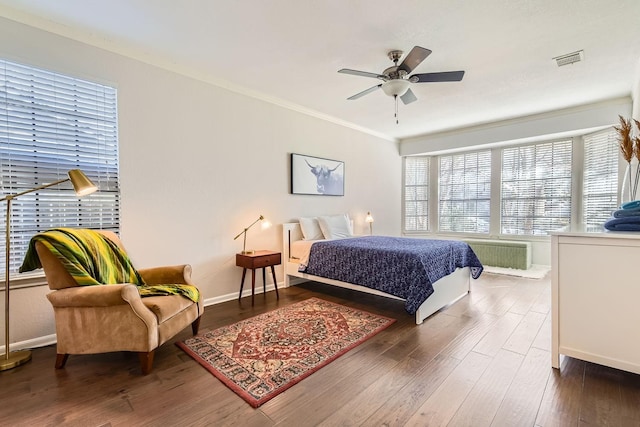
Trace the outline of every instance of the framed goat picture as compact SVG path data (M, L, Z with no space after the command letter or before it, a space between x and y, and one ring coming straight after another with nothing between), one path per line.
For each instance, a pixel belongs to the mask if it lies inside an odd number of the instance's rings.
M292 153L291 156L291 194L338 196L344 196L344 162Z

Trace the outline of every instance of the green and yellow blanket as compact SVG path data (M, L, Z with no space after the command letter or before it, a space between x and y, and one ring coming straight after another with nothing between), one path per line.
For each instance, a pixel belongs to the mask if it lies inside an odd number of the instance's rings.
M132 264L128 256L119 246L97 231L87 229L57 228L35 235L31 240L22 265L18 271L23 272L30 271L42 267L34 245L38 240L49 249L61 262L65 268L80 286L130 283L136 285L142 297L162 295L181 295L195 302L199 301L199 291L195 286L184 284L169 284L147 285Z

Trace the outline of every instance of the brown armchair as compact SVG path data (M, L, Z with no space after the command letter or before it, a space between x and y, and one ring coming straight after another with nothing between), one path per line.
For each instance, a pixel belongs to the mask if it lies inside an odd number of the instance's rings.
M147 374L152 370L154 350L190 324L194 335L198 333L200 318L204 311L201 295L198 304L180 295L153 296L141 298L136 286L132 284L115 284L91 286L79 286L57 257L50 252L41 242L36 242L35 247L50 288L54 291L47 295L54 309L57 339L57 355L55 366L58 370L63 368L70 354L92 354L119 351L138 352L142 373ZM191 284L191 267L187 265L151 268L138 270L146 284ZM122 243L114 232L99 231L123 249Z

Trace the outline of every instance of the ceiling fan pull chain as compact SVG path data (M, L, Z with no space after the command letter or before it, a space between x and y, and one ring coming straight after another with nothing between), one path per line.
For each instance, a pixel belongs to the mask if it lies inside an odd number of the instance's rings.
M398 115L398 102L397 95L394 95L395 107L395 112L394 116L396 119L396 124L399 124Z

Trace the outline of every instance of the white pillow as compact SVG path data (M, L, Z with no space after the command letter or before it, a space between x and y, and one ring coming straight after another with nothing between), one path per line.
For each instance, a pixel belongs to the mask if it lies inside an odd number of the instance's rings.
M321 240L325 238L319 224L317 217L302 217L298 219L300 225L304 240Z
M326 239L337 239L353 237L353 232L348 214L340 214L342 215L322 216L318 216L318 222L323 234Z

